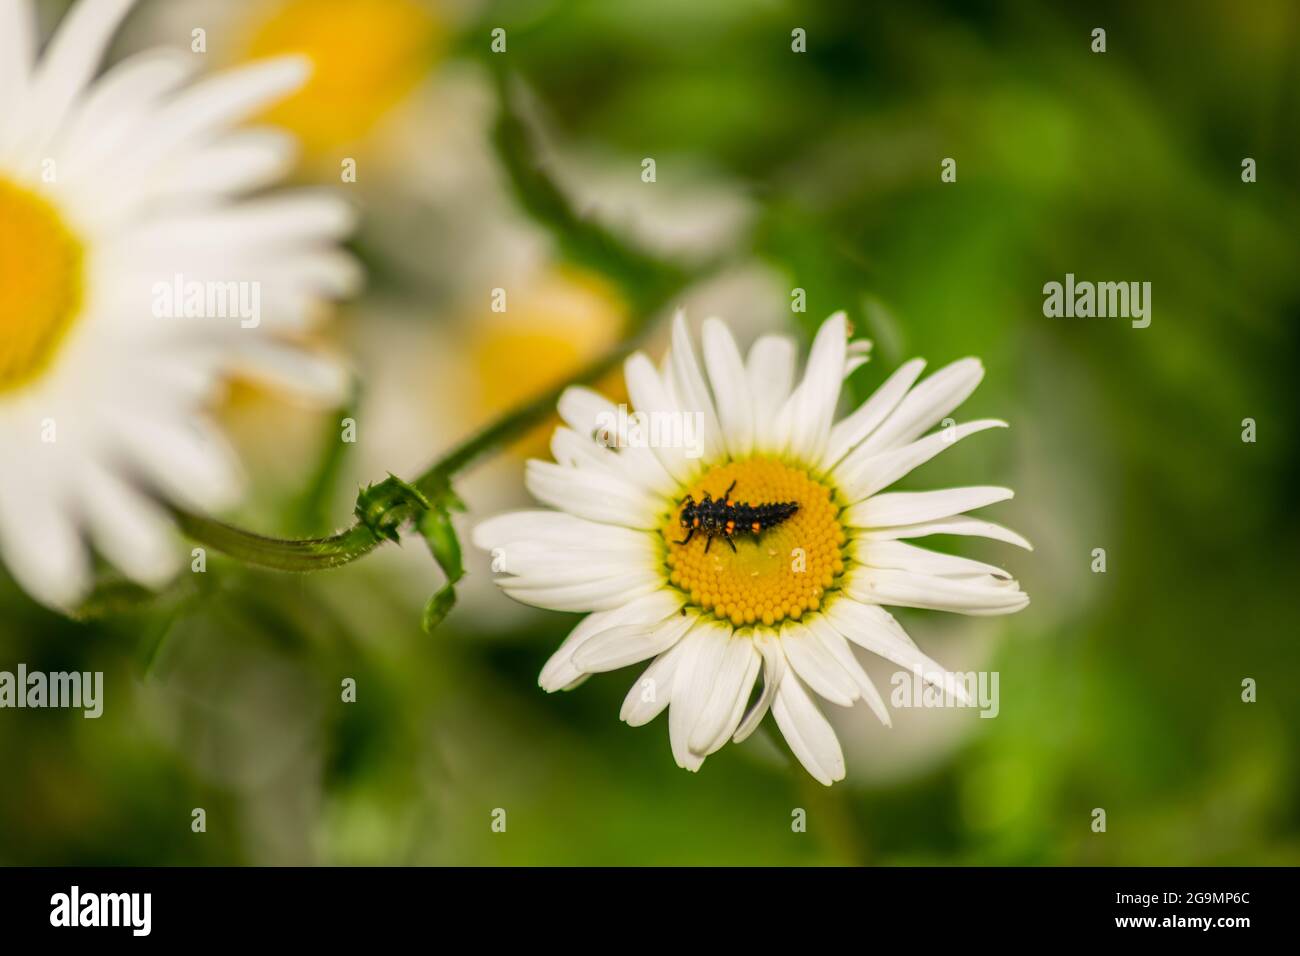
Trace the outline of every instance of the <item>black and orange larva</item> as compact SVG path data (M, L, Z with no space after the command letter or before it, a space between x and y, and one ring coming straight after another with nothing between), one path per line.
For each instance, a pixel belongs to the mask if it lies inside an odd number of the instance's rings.
M793 516L799 509L798 502L776 502L754 505L744 502L737 503L730 498L737 481L733 481L721 497L715 501L706 491L701 502L696 502L690 494L681 502L682 508L680 523L683 528L689 529L686 538L674 543L687 545L697 531L707 535L706 554L714 537L723 537L735 552L736 547L732 538L737 534L749 533L756 537L764 530L775 526Z

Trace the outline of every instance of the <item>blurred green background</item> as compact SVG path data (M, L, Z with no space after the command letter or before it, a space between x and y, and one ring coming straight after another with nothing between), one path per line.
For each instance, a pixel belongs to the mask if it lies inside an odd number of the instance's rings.
M849 779L828 791L805 776L773 734L716 753L695 776L673 766L664 718L635 730L616 719L635 670L595 677L574 693L542 694L535 675L576 618L521 609L493 592L484 560L474 555L456 610L434 635L421 633L420 608L442 579L417 539L338 571L290 577L220 559L150 601L110 601L79 622L39 609L0 572L0 669L105 671L104 717L61 711L0 711L0 864L1298 864L1300 859L1300 771L1296 586L1300 582L1296 370L1300 355L1300 6L1290 2L1148 4L741 2L427 4L409 0L142 2L112 56L160 42L188 46L192 27L206 27L212 68L301 41L356 102L336 111L304 99L273 116L308 136L299 178L352 191L364 219L355 247L371 274L366 294L331 320L328 337L358 371L358 443L339 447L336 410L300 409L236 383L216 410L244 451L254 494L235 521L269 533L321 534L347 521L357 483L415 471L476 428L680 301L734 321L743 339L780 324L802 337L839 307L877 344L874 360L850 381L860 399L906 358L983 357L989 374L961 415L1005 417L1012 430L958 447L908 479L907 488L1006 483L1018 497L990 513L1036 543L1032 555L990 542L934 539L1015 572L1034 603L1012 619L965 619L903 609L898 615L924 649L950 667L1000 672L1000 713L899 711L886 731L862 708L833 715L845 746ZM1081 279L1152 282L1152 323L1043 317L1042 286L1071 272ZM523 456L544 450L544 430L457 482L474 519L522 503ZM540 158L570 199L577 225L555 214L519 172ZM536 158L498 122L502 88L542 151ZM491 288L511 290L511 320L489 313ZM595 221L618 240L611 253L580 234ZM339 162L357 158L358 183L339 185ZM807 290L807 313L790 312L793 288ZM943 158L956 159L957 182L940 182ZM207 832L191 832L194 807L207 810ZM1092 832L1092 809L1106 809L1107 833ZM344 678L357 681L356 703L339 700ZM506 30L506 52L490 52L492 29ZM1258 182L1242 182L1243 158L1257 161ZM807 833L791 832L794 809L807 810ZM1095 27L1106 29L1106 53L1090 51ZM1094 548L1106 549L1107 572L1092 573ZM1257 681L1258 701L1242 702L1243 679ZM656 159L656 183L640 179L645 157ZM791 51L793 29L806 30L806 53ZM1242 442L1244 418L1257 421L1257 442Z

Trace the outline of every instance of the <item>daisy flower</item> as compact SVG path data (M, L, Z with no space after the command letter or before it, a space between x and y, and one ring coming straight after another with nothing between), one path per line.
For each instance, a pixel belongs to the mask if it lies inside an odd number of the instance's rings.
M845 777L840 743L812 694L847 708L861 698L887 726L886 704L850 648L857 644L964 700L963 684L920 651L885 606L937 609L972 615L1010 614L1028 605L1028 597L1008 573L992 565L919 547L907 541L937 534L982 536L1029 548L1022 536L965 513L1013 497L1005 487L972 487L920 492L886 492L886 488L955 442L1005 422L984 419L931 431L971 394L984 374L979 360L963 358L917 383L924 361L904 363L862 406L836 422L842 380L868 358L869 342L850 342L843 312L825 321L815 338L802 380L796 384L796 348L786 337L763 336L743 359L729 328L716 318L704 322L700 356L679 312L662 368L640 352L626 360L625 375L635 417L585 388L569 388L558 404L563 422L550 443L555 462L530 460L525 474L530 492L552 509L502 514L476 526L475 544L492 552L501 588L517 601L559 611L589 612L545 665L538 682L549 692L573 688L589 675L651 660L623 702L622 720L639 727L667 709L671 748L678 766L694 771L729 740L742 742L770 711L796 758L823 785Z
M178 566L162 498L205 511L231 505L241 484L232 454L203 412L226 374L236 371L325 398L341 391L342 369L289 343L278 333L303 331L322 300L351 292L359 277L357 266L335 243L351 229L351 212L340 200L317 193L240 198L279 179L293 164L293 142L278 131L241 127L241 122L306 81L308 65L300 59L276 59L195 83L186 82L199 58L187 52L149 51L127 58L95 80L99 60L133 0L84 0L72 8L39 58L32 4L26 0L0 1L0 448L0 559L29 594L53 606L68 607L84 595L91 582L90 544L135 581L161 584Z

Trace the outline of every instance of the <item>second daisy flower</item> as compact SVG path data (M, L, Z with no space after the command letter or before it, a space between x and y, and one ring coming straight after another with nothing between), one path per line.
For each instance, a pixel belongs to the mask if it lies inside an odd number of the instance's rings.
M502 590L520 602L558 611L589 612L545 665L539 682L548 692L574 687L589 675L652 660L627 697L620 716L631 725L643 725L668 708L671 747L678 765L693 771L729 740L745 740L770 710L797 759L823 785L845 777L844 759L836 735L808 691L843 707L863 699L884 724L891 722L883 699L850 648L850 641L961 697L961 684L917 648L884 604L984 615L1018 612L1030 601L1010 574L995 566L914 546L906 540L940 534L982 536L1029 548L1015 532L965 513L1012 497L1012 491L994 486L883 494L886 488L960 439L1007 423L984 419L931 431L973 392L984 372L975 358L957 361L916 384L925 362L906 362L858 409L836 422L842 381L865 360L869 342L850 342L846 317L838 312L822 325L797 385L795 345L783 336L764 336L743 358L726 324L714 318L703 323L703 365L680 313L662 369L638 352L624 366L628 391L637 413L684 417L698 423L698 443L636 441L628 432L637 420L586 388L569 388L558 403L563 421L550 443L555 462L529 461L526 480L532 494L554 510L512 512L487 520L474 529L475 544L493 552Z

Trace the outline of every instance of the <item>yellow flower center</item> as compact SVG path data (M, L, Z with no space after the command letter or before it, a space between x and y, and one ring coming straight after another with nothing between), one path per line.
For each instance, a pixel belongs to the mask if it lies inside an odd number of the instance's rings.
M247 59L260 59L281 54L303 54L312 61L312 76L300 91L271 107L263 119L297 133L308 155L317 157L359 140L414 87L442 39L442 29L422 4L413 0L286 0L253 26L247 48Z
M0 177L0 394L28 385L48 367L80 311L82 300L83 249L78 239L66 228L56 208L41 196Z
M834 501L832 489L801 470L776 459L759 457L715 466L684 492L700 503L707 492L715 502L735 483L729 499L734 507L721 513L720 533L710 543L703 521L683 544L691 529L682 526L683 504L677 505L662 527L670 582L689 596L689 603L737 626L759 622L769 626L817 609L844 569L843 546L847 538L838 518L840 508ZM734 520L744 515L740 505L756 506L781 502L799 505L792 516L757 531ZM730 536L725 533L731 520Z

